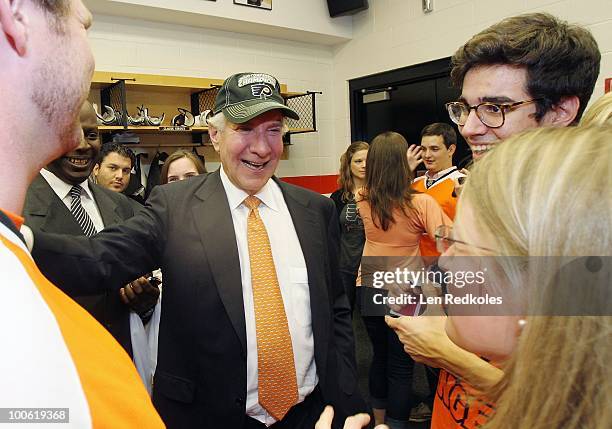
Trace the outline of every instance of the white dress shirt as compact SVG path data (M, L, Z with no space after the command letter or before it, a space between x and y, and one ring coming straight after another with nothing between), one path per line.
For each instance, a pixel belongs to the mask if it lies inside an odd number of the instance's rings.
M273 180L269 180L266 184L255 196L262 201L258 209L268 234L273 258L284 304L292 343L297 379L299 403L313 391L318 382L314 357L314 342L313 338L308 277L305 261L293 222L280 188ZM220 175L228 200L235 232L240 264L246 327L247 355L247 385L246 414L269 426L276 421L258 402L258 361L256 328L247 237L247 221L249 210L243 203L248 194L234 185L221 167Z
M84 191L81 194L81 204L91 219L95 227L97 232L99 232L104 229L104 224L91 190L87 179L80 184ZM70 210L72 198L69 193L73 185L67 183L60 179L53 173L43 168L40 172L43 177L47 182L55 193L66 206Z

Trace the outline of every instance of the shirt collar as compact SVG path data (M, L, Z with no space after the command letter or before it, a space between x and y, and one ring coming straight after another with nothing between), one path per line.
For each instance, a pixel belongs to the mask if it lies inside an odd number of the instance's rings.
M58 178L55 174L45 168L40 171L41 174L61 200L67 197L73 185L69 184ZM89 181L86 179L79 185L86 191L81 195L86 195L89 199L94 200L93 195L91 189L89 185Z
M231 210L238 208L249 194L244 191L233 184L221 165L220 170L221 179ZM267 207L275 211L279 211L279 205L277 200L279 193L282 199L282 194L278 185L273 180L269 180L255 195Z
M441 177L456 169L456 166L451 166L450 168L443 170L437 173L432 176L430 176L428 170L425 174L426 178L432 180L436 180Z

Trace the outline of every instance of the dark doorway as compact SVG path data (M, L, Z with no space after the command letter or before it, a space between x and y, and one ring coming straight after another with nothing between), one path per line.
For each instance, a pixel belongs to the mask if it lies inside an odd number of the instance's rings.
M409 143L419 144L421 128L434 122L445 122L457 127L450 121L444 105L448 101L456 101L460 95L460 90L451 86L449 77L450 67L450 57L438 60L351 80L349 84L351 103L351 124L352 140L364 140L369 142L378 134L385 131L395 131L403 135ZM471 159L471 152L458 132L458 146L454 161L459 167L465 166ZM389 93L389 100L368 103L364 103L364 95L376 93L386 89Z

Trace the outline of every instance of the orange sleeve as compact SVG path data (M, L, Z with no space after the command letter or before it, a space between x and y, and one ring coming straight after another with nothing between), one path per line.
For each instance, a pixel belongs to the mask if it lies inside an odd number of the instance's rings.
M92 421L94 428L111 428L115 429L140 427L153 429L166 427L154 408L146 390L129 356L107 331L87 312L45 278L28 254L23 249L7 240L2 239L3 243L17 256L57 321L63 338L78 372L82 388L89 406Z

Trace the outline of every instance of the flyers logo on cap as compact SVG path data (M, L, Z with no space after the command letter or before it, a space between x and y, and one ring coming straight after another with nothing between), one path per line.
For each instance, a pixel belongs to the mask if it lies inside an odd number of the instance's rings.
M255 84L251 85L251 91L254 97L258 97L262 99L267 99L267 97L271 96L273 92L272 88L267 84L263 83L258 83L260 84Z

